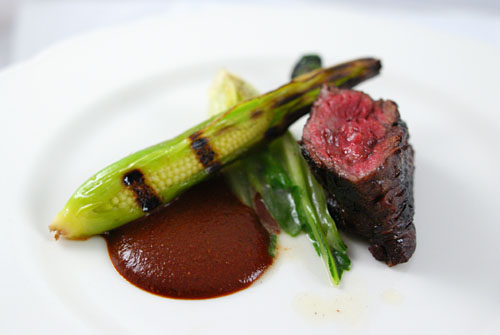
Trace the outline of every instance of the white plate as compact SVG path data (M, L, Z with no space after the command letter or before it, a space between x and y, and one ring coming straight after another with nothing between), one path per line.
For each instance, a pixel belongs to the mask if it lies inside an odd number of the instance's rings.
M333 8L210 7L200 13L174 19L161 16L72 39L54 47L35 58L0 73L0 109L2 117L2 212L0 333L119 332L152 333L257 333L300 333L325 331L341 334L395 333L420 334L496 333L499 329L500 293L498 194L500 160L497 137L499 132L498 83L500 76L500 52L491 47L410 26L395 25ZM403 118L408 122L416 156L416 205L417 251L409 263L390 268L374 260L363 242L346 238L352 260L352 270L345 274L340 287L331 287L320 261L305 238L280 237L281 250L273 267L251 288L223 298L198 301L186 301L161 298L137 289L119 276L109 261L104 241L97 237L85 242L53 241L46 226L78 185L101 167L138 149L173 136L205 117L207 86L218 69L223 66L247 79L263 92L287 81L293 63L303 52L319 52L327 65L366 55L382 58L384 66L381 76L359 86L375 98L384 97L397 101ZM300 122L292 128L300 135Z

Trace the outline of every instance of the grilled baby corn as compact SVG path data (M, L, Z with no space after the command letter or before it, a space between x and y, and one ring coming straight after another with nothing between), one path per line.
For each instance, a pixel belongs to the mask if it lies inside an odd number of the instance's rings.
M284 133L290 124L309 111L310 107L324 84L346 87L352 86L378 74L381 66L379 60L368 58L356 60L305 74L296 78L289 83L271 92L242 102L223 113L216 115L172 139L139 151L105 168L93 176L77 189L65 206L58 214L49 228L54 231L56 239L61 236L71 239L80 239L103 233L140 217L157 207L172 200L183 191L214 173L224 165L236 159L253 147L263 141L269 140Z

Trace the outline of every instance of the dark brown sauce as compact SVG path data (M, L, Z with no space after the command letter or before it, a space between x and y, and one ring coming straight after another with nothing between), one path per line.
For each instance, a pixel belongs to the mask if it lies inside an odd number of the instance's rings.
M224 182L219 178L198 185L187 191L171 204L157 209L150 214L115 230L105 235L111 260L117 271L129 282L149 292L167 297L187 299L199 299L223 296L246 288L259 277L272 262L268 249L270 238L252 209L242 204L231 192Z

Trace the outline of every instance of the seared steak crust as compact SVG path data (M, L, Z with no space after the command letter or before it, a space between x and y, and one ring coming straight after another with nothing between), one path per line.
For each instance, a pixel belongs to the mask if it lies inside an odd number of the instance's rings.
M301 144L303 154L317 177L329 194L328 204L330 212L339 228L359 235L367 239L370 244L369 250L377 260L384 261L390 266L408 261L416 249L416 234L413 222L414 210L413 185L414 163L414 152L408 141L409 135L407 125L401 120L395 102L379 100L372 103L375 108L380 108L384 115L392 115L388 120L385 136L381 141L385 142L385 153L373 168L361 175L349 175L341 169L321 158L305 130ZM317 112L316 104L308 123L315 117L322 117L313 114ZM341 90L335 90L336 93L341 94Z

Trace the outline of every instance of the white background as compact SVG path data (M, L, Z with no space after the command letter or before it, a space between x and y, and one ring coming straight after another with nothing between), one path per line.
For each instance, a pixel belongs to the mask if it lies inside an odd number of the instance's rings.
M245 2L224 0L214 1L189 0L141 1L136 0L120 1L103 0L99 1L75 0L0 0L0 67L29 58L50 45L78 34L122 23L160 13L166 13L175 17L187 13L202 11L214 3L226 3ZM270 1L256 0L251 3L268 4L272 6L292 6L306 3L312 6L337 6L364 14L368 14L389 20L417 23L425 27L486 42L500 46L500 0L384 0L380 1L358 0L340 0L328 1L324 0L308 1L292 0Z

